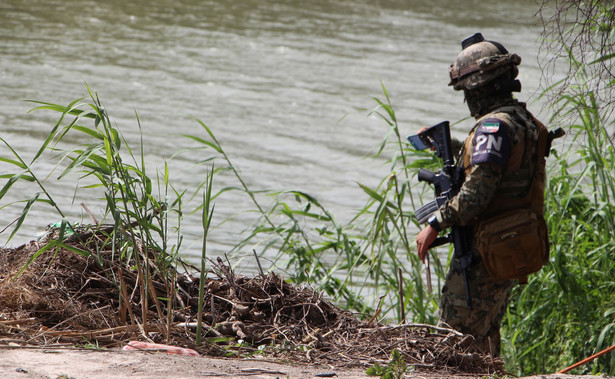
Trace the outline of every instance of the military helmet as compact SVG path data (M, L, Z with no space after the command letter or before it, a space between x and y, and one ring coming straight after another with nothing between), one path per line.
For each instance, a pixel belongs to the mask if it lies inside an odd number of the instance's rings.
M497 81L502 80L509 82L515 79L518 74L518 66L522 60L517 54L510 54L500 43L493 41L486 41L481 33L477 33L472 36L465 39L462 43L462 51L457 57L454 63L449 66L450 81L449 85L452 85L455 90L475 90L485 86L497 83Z

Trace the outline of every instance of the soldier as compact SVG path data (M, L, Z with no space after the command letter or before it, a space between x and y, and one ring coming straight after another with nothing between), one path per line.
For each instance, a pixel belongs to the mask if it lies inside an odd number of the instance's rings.
M541 267L548 257L548 235L543 217L546 128L526 108L525 104L514 99L512 93L521 91L521 83L516 79L521 58L515 54L511 54L499 43L486 40L478 33L462 42L462 51L450 67L450 84L456 90L463 90L467 105L476 122L465 142L461 145L457 164L465 170L465 179L457 195L441 206L430 218L427 225L416 237L418 255L423 262L430 246L441 231L454 225L474 227L471 257L472 261L467 273L472 303L471 309L467 306L464 279L457 260L452 261L442 291L438 322L475 337L474 348L480 352L500 355L500 323L510 299L510 293L516 279L525 280L528 272L500 275L484 263L492 258L480 254L478 245L485 245L488 252L491 241L477 235L476 230L481 221L496 218L512 210L529 209L533 220L538 220L537 228L540 248L535 252L522 240L523 248L513 249L506 259L518 260L518 252L531 256L538 256L539 264L532 272ZM505 250L499 245L496 250Z

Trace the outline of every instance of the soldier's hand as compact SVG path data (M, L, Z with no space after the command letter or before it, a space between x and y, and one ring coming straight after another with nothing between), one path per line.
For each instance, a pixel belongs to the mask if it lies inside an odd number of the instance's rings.
M429 225L427 225L424 229L419 232L416 238L417 249L417 253L422 262L425 263L425 258L430 246L436 239L439 233L436 229Z
M420 129L417 134L420 134L430 128L431 127L424 127ZM431 151L435 151L437 149L432 145L430 148Z

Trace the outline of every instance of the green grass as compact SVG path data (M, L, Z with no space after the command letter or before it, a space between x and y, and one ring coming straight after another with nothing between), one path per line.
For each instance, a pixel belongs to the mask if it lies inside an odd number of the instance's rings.
M504 355L511 371L519 375L556 372L615 344L615 240L613 234L615 219L613 200L615 193L615 151L613 143L613 122L581 80L579 86L570 86L567 93L555 103L554 116L565 124L568 134L566 141L568 147L555 155L549 171L545 215L550 231L551 257L548 265L531 277L527 286L515 288L512 301L504 322ZM610 353L574 370L575 374L615 373L615 354Z
M391 99L383 85L383 99L373 98L375 105L366 115L377 115L383 122L383 139L377 148L376 156L387 158L388 164L377 187L358 184L365 194L365 204L348 223L341 224L321 200L299 189L276 192L257 191L249 188L211 129L203 122L196 120L204 134L183 136L196 145L189 150L195 165L207 166L207 177L193 189L175 189L169 161L152 175L146 164L143 142L134 151L110 119L98 96L88 89L89 101L78 100L64 106L39 101L36 110L52 110L61 115L29 164L2 139L12 156L0 159L15 171L0 175L6 182L0 192L0 200L19 182L30 183L33 194L25 194L20 217L11 226L9 239L20 229L32 207L51 206L61 218L60 238L41 248L35 257L60 247L69 248L75 253L96 256L98 249L86 251L72 248L64 242L66 237L75 227L45 188L47 179L76 180L74 198L78 199L82 191L96 191L104 200L105 212L100 223L113 226L104 243L112 248L114 260L135 263L142 279L140 285L143 319L153 302L161 317L170 321L175 278L182 246L182 219L186 212L202 212L203 244L200 269L202 283L206 273L207 243L215 200L231 191L241 191L252 203L258 219L238 240L228 256L257 247L261 255L274 256L273 266L288 272L288 280L300 284L308 284L323 292L339 305L370 318L400 322L407 318L414 322L435 324L438 300L448 261L441 262L435 250L431 252L431 268L435 285L433 291L427 290L425 269L415 253L414 233L419 227L412 212L433 196L432 189L416 179L417 168L439 169L440 163L431 152L416 152L402 137ZM521 375L554 372L615 343L615 244L611 238L615 220L612 201L615 194L612 122L608 120L593 97L581 92L563 95L554 114L576 122L567 124L567 145L549 159L549 176L546 203L546 218L549 225L552 245L550 262L542 271L530 277L529 285L516 287L503 326L503 353L510 371ZM576 370L580 373L615 373L615 354L610 354ZM38 159L47 159L46 152L57 157L58 163L53 172L38 174L32 168ZM148 294L151 288L147 280L154 275L165 277L165 294ZM237 184L213 192L213 181L219 175L231 175ZM75 133L86 144L61 149ZM258 200L261 196L268 196L267 207Z
M256 243L261 244L263 253L275 254L277 266L289 273L289 280L296 283L309 283L349 309L365 314L369 317L376 312L388 319L401 320L402 306L399 302L401 292L404 300L403 309L414 317L416 322L435 322L438 293L426 291L424 268L414 251L414 239L410 231L417 225L412 213L422 199L415 199L419 184L413 179L417 166L436 168L438 163L432 154L413 151L401 136L394 110L387 92L383 86L384 100L375 99L376 107L366 113L377 115L384 121L387 128L385 138L379 147L377 154L391 154L389 161L389 171L377 187L372 188L359 183L367 198L365 205L347 225L341 225L330 211L326 209L318 199L300 190L291 190L272 194L274 201L270 209L263 211L261 220L234 250L239 251L249 244ZM434 254L432 259L438 278L443 276L444 268ZM271 225L270 219L280 220L275 225Z
M2 158L17 171L3 175L7 180L0 194L0 200L19 182L24 180L33 183L35 194L28 198L19 219L13 226L9 241L19 229L32 207L39 205L51 206L62 219L58 238L51 240L37 251L30 262L43 254L63 248L76 253L92 257L102 266L108 265L110 278L119 289L124 285L118 267L135 267L138 273L141 309L141 323L147 324L149 305L154 305L161 320L166 318L170 327L171 301L174 297L176 268L182 240L178 229L172 221L176 216L179 220L183 212L183 193L173 190L167 163L154 180L148 174L142 140L137 151L133 150L122 136L118 128L113 126L108 114L97 96L88 87L89 103L79 99L65 106L37 101L35 111L46 110L58 112L60 116L30 163L26 163L7 141L2 140L12 153L14 158ZM81 191L94 191L104 202L105 210L101 220L90 226L104 236L102 240L92 238L93 234L71 233L77 230L84 230L68 219L46 189L46 183L54 178L61 180L76 180L73 197L78 200ZM45 153L50 153L59 163L49 172L36 175L33 168L39 160L48 158ZM74 247L66 243L71 231L70 238L82 239L82 246L93 246L87 250ZM165 289L163 293L153 290L152 277L161 278ZM58 146L70 145L69 140L88 140L85 144L66 149ZM163 299L167 299L168 318L164 316ZM101 251L110 251L112 255L102 258ZM137 124L140 130L140 122L137 114Z

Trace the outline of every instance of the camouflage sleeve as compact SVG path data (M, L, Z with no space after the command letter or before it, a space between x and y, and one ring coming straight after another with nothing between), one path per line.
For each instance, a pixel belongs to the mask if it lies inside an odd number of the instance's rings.
M456 225L467 225L471 223L487 209L500 185L511 152L511 135L513 131L503 120L493 117L481 119L470 139L468 148L471 155L471 169L458 194L448 202L441 206L439 212L436 212L436 219L441 229Z
M461 188L458 194L447 203L442 206L436 215L440 228L444 229L454 225L465 225L469 223L482 212L487 209L502 179L502 170L499 166L489 163L482 163L473 166L472 170Z

